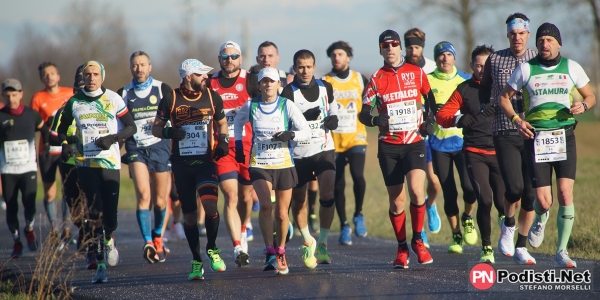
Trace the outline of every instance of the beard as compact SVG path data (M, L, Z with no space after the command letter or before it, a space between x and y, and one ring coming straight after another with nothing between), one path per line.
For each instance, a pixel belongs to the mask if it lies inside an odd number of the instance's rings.
M423 56L421 55L410 55L412 56L408 56L407 59L408 59L410 63L417 63L422 60Z
M220 67L221 67L221 71L225 74L229 74L234 73L240 70L240 68L238 65L237 67L233 65L228 67L221 64Z
M198 83L196 82L191 82L191 86L194 91L200 91L205 92L207 88L206 84L206 80L204 80Z

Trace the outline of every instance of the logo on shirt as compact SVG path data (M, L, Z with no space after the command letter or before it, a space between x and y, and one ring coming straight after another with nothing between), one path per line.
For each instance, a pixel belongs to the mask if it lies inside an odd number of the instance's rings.
M149 98L149 102L152 104L156 104L158 100L156 96L154 95L153 95Z
M237 91L242 91L243 89L243 85L240 83L238 83L235 88L236 88Z
M393 92L388 94L384 94L383 97L383 101L385 102L397 100L401 100L411 98L417 97L418 93L417 89L410 89L408 90L402 90L397 92Z
M181 105L176 108L176 115L177 119L186 119L190 117L190 106L185 105Z
M134 102L136 102L134 101L138 99L136 98L132 98L134 99L129 99L129 101L133 103Z
M236 100L238 99L238 95L234 93L223 93L221 96L222 100L226 101L231 100Z

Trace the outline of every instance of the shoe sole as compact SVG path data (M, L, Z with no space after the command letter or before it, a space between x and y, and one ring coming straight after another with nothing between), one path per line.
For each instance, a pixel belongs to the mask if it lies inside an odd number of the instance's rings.
M407 269L409 268L408 264L406 265L397 265L395 264L393 265L394 269Z
M459 254L463 254L463 250L462 249L459 251L455 251L448 249L448 253Z
M275 266L271 265L270 263L269 265L263 266L263 271L271 271L276 270Z
M241 253L236 257L235 262L239 268L240 267L245 266L249 264L248 259L249 261L249 255L246 253Z
M327 260L321 260L317 259L317 263L320 264L331 264L331 259Z
M104 283L108 282L108 278L106 278L99 280L94 280L96 281L92 280L93 285L94 284L99 283Z
M419 262L418 260L418 256L417 254L412 247L410 247L410 251L417 257L417 263L419 263L421 265L429 264L433 263L433 258L431 258L431 260L423 262Z
M286 270L282 270L276 269L275 272L277 275L285 275L289 274L289 268L284 269Z
M554 264L554 268L577 268L577 266L575 262L566 264L566 265L559 263L557 265L556 261Z
M149 262L151 264L152 264L159 261L160 260L156 259L157 252L155 248L151 245L148 244L144 246L143 253L143 258Z
M348 246L352 245L352 244L351 240L350 242L345 243L341 241L339 241L340 246L341 245L345 245Z
M531 260L522 261L512 260L516 263L520 265L536 265L536 262Z
M204 276L200 277L196 276L192 278L188 278L189 281L195 281L204 280Z
M253 234L252 236L248 236L246 239L246 240L251 242L252 241L254 240Z

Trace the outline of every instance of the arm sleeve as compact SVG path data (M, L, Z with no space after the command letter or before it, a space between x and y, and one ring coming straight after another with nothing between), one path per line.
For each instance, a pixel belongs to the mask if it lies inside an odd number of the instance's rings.
M295 135L294 141L306 141L311 138L311 134L309 126L304 116L298 107L291 101L287 99L286 107L288 115L292 123L292 128Z
M455 90L452 94L449 99L436 114L436 123L442 127L445 128L455 127L455 116L457 111L461 108L463 101L462 97L458 91L459 90Z
M157 113L156 117L165 122L169 121L171 113L171 109L173 104L174 99L173 98L174 92L170 92L170 98L165 95L163 95L163 97L158 106Z
M44 143L47 144L50 142L49 139L49 128L48 128L38 112L37 111L33 111L35 125L36 127L36 131L40 131L41 135L41 137ZM38 127L41 123L42 125L43 126L39 127Z
M378 100L378 94L376 86L373 75L365 87L362 97L363 106L359 115L359 121L365 125L370 127L374 126L372 123L372 116L371 114L373 109L376 105Z
M258 82L256 74L247 73L246 85L247 91L251 98L259 97L260 93L260 92L258 88Z
M162 97L160 101L161 102L165 99L172 99L173 95L173 91L171 87L165 83L162 83L161 86L161 91Z
M323 81L322 81L326 88L328 97L329 108L327 116L328 115L329 116L338 114L338 106L336 101L335 101L333 88L331 84L329 82Z
M120 141L128 138L134 135L137 131L137 126L136 126L132 116L127 109L124 114L119 115L119 119L121 122L123 126L122 130L120 130L117 134L117 139Z
M249 122L249 117L250 105L252 104L252 100L251 100L244 103L241 108L237 113L234 119L234 130L235 140L237 141L241 141L243 137L243 130L246 123Z
M491 100L491 91L492 83L491 68L491 64L490 60L491 56L489 56L485 63L484 68L484 72L481 79L480 85L479 92L478 91L480 101L482 104L486 104L490 102Z
M64 109L60 117L59 125L57 129L57 132L61 143L67 139L67 132L69 127L73 122L74 119L72 114L73 100L71 99L65 104Z
M215 111L214 115L214 119L215 121L219 121L224 118L225 118L225 113L223 107L223 101L220 95L217 93L211 90L208 91L212 94L213 103Z

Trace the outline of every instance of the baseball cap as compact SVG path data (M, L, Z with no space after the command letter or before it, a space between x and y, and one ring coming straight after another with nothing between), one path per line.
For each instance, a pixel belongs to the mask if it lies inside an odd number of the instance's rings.
M236 50L241 54L241 50L240 46L236 43L232 41L228 41L221 45L219 52L220 54L224 49L228 48L232 48Z
M179 69L180 78L183 78L188 75L195 74L206 74L210 72L214 68L204 65L203 63L196 59L187 59L182 62L182 63Z
M387 40L392 40L401 41L399 35L396 31L389 29L381 33L379 37L379 43L381 43Z
M19 91L22 91L22 86L19 80L12 78L10 78L3 81L2 86L2 91L3 91L9 88Z
M274 81L280 81L279 73L277 69L273 68L263 68L258 74L258 79L259 83L262 79L267 78L269 78L273 80Z

